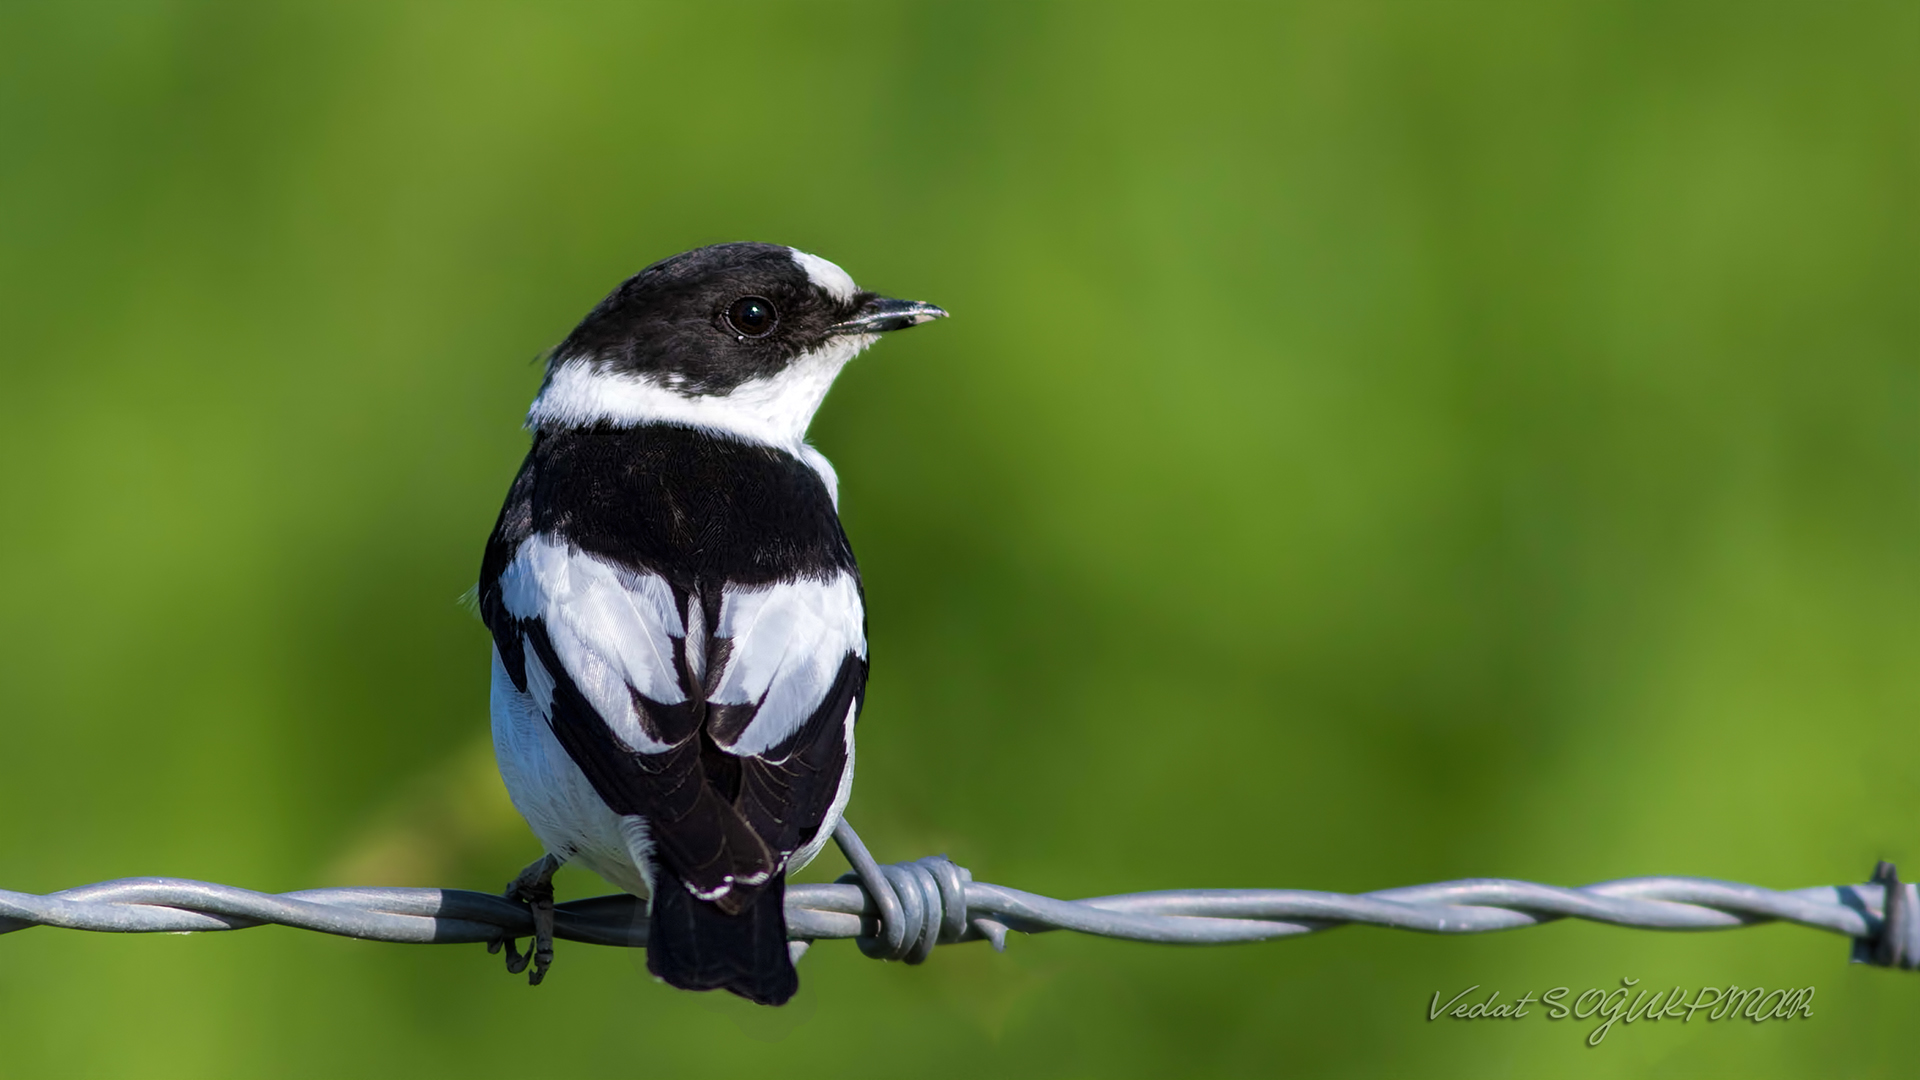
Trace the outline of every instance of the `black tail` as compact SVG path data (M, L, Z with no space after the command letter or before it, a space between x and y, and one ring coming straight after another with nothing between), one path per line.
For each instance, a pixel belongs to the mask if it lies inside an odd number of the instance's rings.
M784 873L774 876L742 912L730 916L713 903L699 900L666 868L656 864L647 951L648 971L676 988L691 990L724 989L759 1004L782 1005L798 990L798 977L789 955L784 914Z

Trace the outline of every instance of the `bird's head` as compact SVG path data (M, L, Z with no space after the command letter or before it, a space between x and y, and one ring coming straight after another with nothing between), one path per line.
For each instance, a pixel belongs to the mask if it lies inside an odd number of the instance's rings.
M859 289L845 272L829 261L782 245L731 243L697 249L657 262L625 281L598 305L550 355L545 381L527 419L534 429L599 424L678 423L779 446L799 443L811 418L842 367L883 332L911 327L947 314L931 304L886 298Z

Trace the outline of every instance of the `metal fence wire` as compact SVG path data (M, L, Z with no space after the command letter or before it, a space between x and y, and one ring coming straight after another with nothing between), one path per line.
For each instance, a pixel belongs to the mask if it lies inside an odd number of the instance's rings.
M1781 891L1705 878L1645 876L1571 888L1504 879L1467 879L1354 894L1288 889L1188 889L1061 900L979 881L943 856L879 865L844 820L833 835L854 871L832 884L789 885L785 898L789 934L797 942L852 938L868 957L920 964L940 945L983 940L1003 950L1008 934L1061 930L1150 943L1204 945L1260 941L1317 933L1350 923L1442 934L1485 933L1575 918L1644 930L1720 930L1780 920L1853 938L1852 961L1908 970L1920 967L1920 895L1883 860L1868 883ZM275 924L385 943L507 943L534 933L529 907L497 895L462 890L423 888L330 888L271 894L193 880L148 877L109 881L41 895L0 890L0 935L39 926L117 933L171 933L234 930ZM647 935L646 901L620 893L555 906L555 938L600 945L644 948Z

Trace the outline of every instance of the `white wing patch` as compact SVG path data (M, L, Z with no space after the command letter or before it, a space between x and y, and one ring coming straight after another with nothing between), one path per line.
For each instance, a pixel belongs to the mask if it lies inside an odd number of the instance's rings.
M800 581L755 588L730 588L724 591L715 636L732 639L727 661L708 700L721 705L759 704L758 711L737 740L724 748L737 755L756 756L776 746L804 725L828 694L848 652L866 658L863 608L854 576L842 573L827 581Z
M659 575L623 570L548 536L536 535L523 543L501 578L502 600L508 612L518 619L539 618L567 675L621 741L637 752L658 753L670 747L645 735L628 687L661 704L678 704L686 700L673 663L673 640L686 635L671 589ZM550 716L553 681L529 647L525 652L529 692Z
M827 581L807 580L723 591L717 626L685 625L668 584L658 575L624 570L545 534L525 540L501 578L503 606L517 619L540 619L565 673L621 742L638 753L658 753L671 748L645 733L629 689L665 705L687 700L673 662L675 640L690 637L688 656L701 664L709 635L730 639L725 666L711 681L708 700L721 705L757 705L752 721L724 750L740 756L762 755L797 732L824 702L849 652L865 659L864 613L855 577L844 572ZM548 672L529 643L524 652L528 693L543 714L551 717L556 672Z

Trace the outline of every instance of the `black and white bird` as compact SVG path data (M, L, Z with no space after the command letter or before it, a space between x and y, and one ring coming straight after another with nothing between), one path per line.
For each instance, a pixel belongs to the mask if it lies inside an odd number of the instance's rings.
M847 803L854 770L854 730L868 676L864 597L856 562L837 515L837 478L829 462L804 440L808 424L842 368L881 334L945 316L939 307L865 293L834 263L784 246L735 242L688 251L641 270L604 299L550 355L543 384L526 418L534 439L486 547L478 590L480 612L493 638L491 715L498 764L513 802L547 851L508 891L533 906L537 930L531 977L537 983L551 959L552 872L573 860L649 902L648 970L676 988L725 989L759 1003L782 1004L798 990L783 914L785 878L821 851Z

